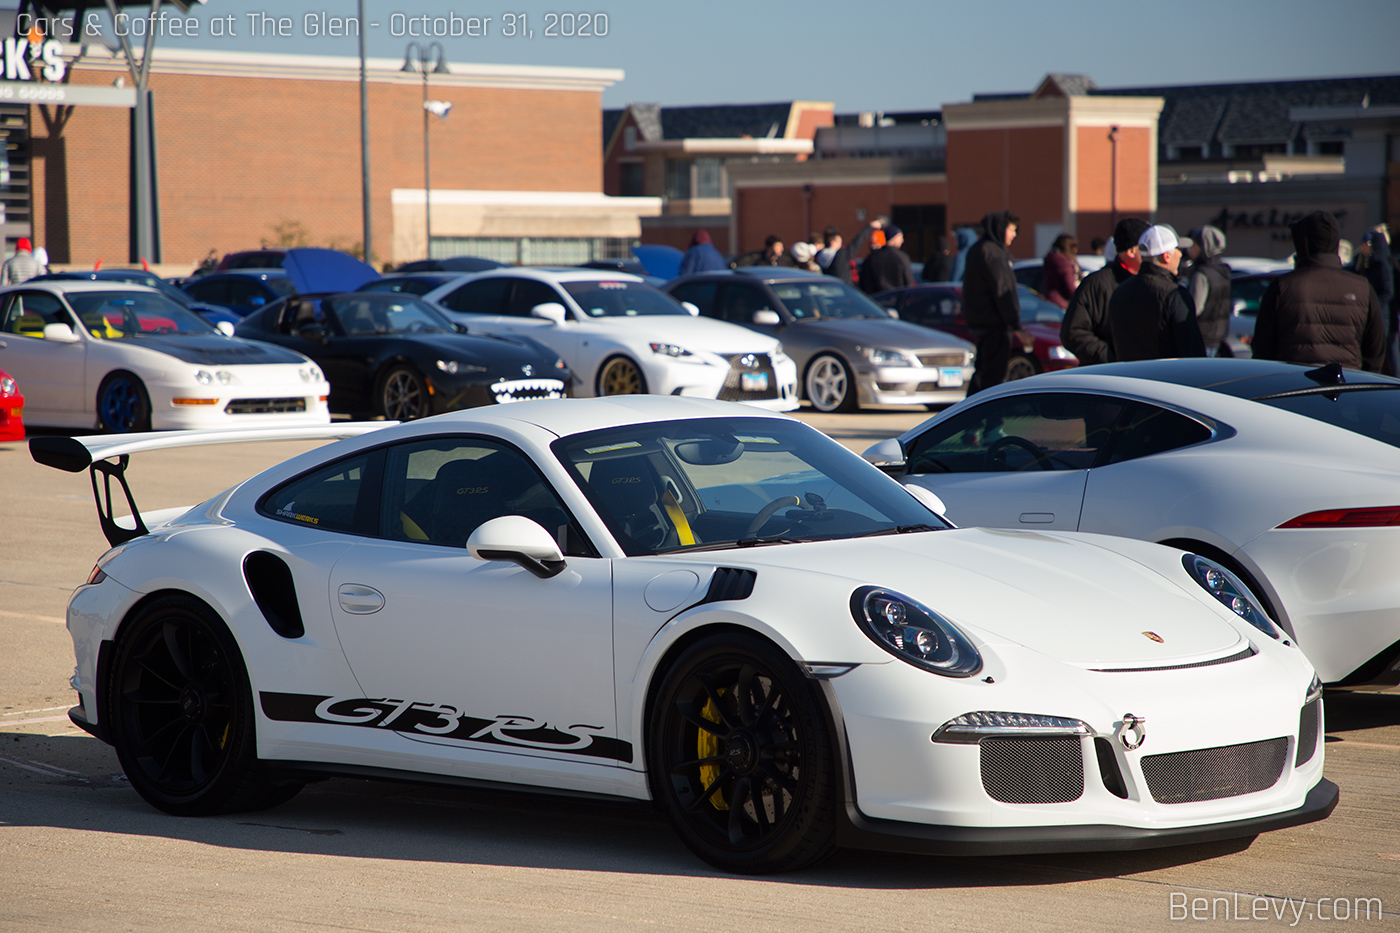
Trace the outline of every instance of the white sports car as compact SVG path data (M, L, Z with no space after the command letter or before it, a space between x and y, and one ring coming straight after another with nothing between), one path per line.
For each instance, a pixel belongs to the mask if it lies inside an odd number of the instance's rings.
M558 269L507 268L458 278L427 293L424 297L441 305L451 319L466 326L470 332L528 336L551 348L563 358L576 376L575 397L644 393L727 400L777 412L798 409L797 367L776 339L731 324L702 317L635 275L578 268Z
M1252 588L1267 611L1303 648L1326 684L1400 683L1400 425L1400 380L1364 372L1254 360L1204 359L1101 365L1035 377L989 390L866 452L904 482L936 491L960 525L1094 532L1158 542L1204 555L1229 568Z
M0 289L0 364L18 379L27 396L26 420L28 424L122 432L168 429L329 423L327 403L330 387L318 367L302 354L270 345L227 336L153 289L107 281L44 281Z
M68 605L77 661L73 721L114 746L133 787L155 807L179 815L262 807L290 798L305 780L330 774L543 788L656 801L698 856L728 871L761 872L809 865L843 845L979 854L1139 848L1241 836L1322 818L1336 805L1337 788L1323 779L1322 702L1314 670L1235 576L1213 561L1148 543L1086 535L954 529L936 514L934 496L904 488L821 434L788 418L712 401L648 398L535 402L449 414L398 426L334 425L300 436L356 436L290 460L178 516L149 515L131 531L107 523L113 544ZM123 471L104 459L162 446L250 439L211 432L137 438L35 438L35 459L68 470Z

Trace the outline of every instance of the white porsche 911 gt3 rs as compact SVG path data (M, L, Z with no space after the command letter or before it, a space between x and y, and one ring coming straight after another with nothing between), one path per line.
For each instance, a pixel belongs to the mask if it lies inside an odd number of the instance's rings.
M955 529L938 516L935 496L905 489L821 434L788 418L712 401L633 397L535 402L450 414L398 426L334 425L299 434L346 439L283 463L179 515L136 516L132 530L103 521L113 545L68 606L77 659L75 723L114 745L134 789L160 810L193 815L271 805L316 776L348 774L470 784L510 784L656 801L693 852L725 870L756 872L803 867L846 845L971 854L1140 848L1240 836L1323 818L1336 804L1337 788L1323 779L1322 702L1313 669L1232 574L1213 562L1149 543L1078 534ZM30 443L35 459L65 469L122 473L106 459L161 446L251 438L206 433L125 438L37 438Z

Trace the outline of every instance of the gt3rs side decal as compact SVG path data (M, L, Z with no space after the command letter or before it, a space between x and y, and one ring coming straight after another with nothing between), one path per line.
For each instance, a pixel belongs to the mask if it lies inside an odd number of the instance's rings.
M317 723L388 729L405 735L569 753L630 763L633 758L631 743L598 734L603 727L582 724L560 727L525 716L499 715L491 719L471 717L451 705L390 698L335 697L268 692L260 692L260 700L264 714L273 721Z

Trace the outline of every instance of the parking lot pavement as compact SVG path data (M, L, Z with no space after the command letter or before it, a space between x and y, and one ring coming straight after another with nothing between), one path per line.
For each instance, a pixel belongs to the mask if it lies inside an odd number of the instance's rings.
M846 851L816 869L767 879L720 876L693 858L651 808L353 780L322 781L279 809L207 819L178 819L154 811L126 785L112 750L66 723L72 651L62 620L67 597L107 546L97 529L88 478L37 466L21 444L0 444L0 867L0 931L285 931L339 929L386 931L497 930L940 930L1154 930L1264 918L1278 927L1329 927L1345 921L1367 929L1400 929L1400 690L1328 695L1327 776L1341 786L1341 804L1328 820L1247 840L1140 853L959 860ZM281 443L159 452L137 459L130 470L134 492L143 509L195 503L311 445ZM926 415L881 411L854 415L800 415L855 450L900 432Z

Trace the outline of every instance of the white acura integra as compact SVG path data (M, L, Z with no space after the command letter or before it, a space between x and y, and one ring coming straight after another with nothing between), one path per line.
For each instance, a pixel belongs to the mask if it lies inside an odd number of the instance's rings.
M975 854L1142 848L1249 835L1322 818L1336 805L1337 788L1323 779L1322 702L1314 670L1232 574L1208 560L1151 543L1089 535L952 528L929 493L904 488L823 435L788 418L712 401L648 398L543 401L454 413L396 426L334 425L297 434L348 438L285 462L182 514L149 515L131 531L106 522L111 549L72 598L67 615L77 654L75 723L114 745L133 787L154 806L177 815L235 811L287 801L308 778L336 775L518 785L656 801L698 856L728 871L759 872L807 866L845 845ZM105 458L166 446L292 435L271 431L115 439L35 438L35 459L65 469L122 472Z

